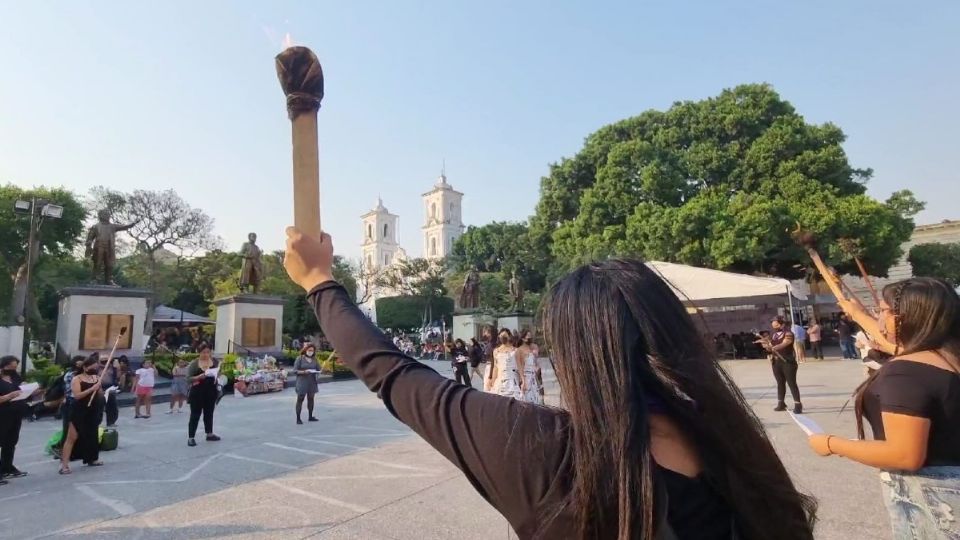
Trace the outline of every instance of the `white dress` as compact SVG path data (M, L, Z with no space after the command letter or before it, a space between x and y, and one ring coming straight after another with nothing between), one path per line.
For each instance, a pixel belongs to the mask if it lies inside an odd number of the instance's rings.
M497 378L492 385L491 392L503 396L511 397L520 400L523 398L520 385L520 376L517 370L516 353L516 349L509 351L494 351L494 359L498 372Z
M543 405L543 398L540 392L541 388L536 376L539 366L539 362L535 353L530 352L524 364L523 374L523 378L526 386L526 390L523 394L523 401Z

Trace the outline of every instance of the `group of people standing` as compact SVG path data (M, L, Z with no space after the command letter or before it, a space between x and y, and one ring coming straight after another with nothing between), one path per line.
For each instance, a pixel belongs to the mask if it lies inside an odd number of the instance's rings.
M539 360L539 351L530 331L523 331L518 341L509 329L503 328L498 333L498 345L493 351L492 360L487 367L484 383L485 391L531 403L544 404L544 394L542 372Z

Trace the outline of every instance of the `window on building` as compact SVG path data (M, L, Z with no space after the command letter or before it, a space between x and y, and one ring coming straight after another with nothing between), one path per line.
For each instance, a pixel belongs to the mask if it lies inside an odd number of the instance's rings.
M383 237L385 240L388 236L388 225L386 224L384 224L383 229Z
M368 254L366 260L368 269L372 268L372 256Z
M431 204L431 217L436 218L437 216L437 206L435 202Z
M368 224L367 229L367 237L370 239L372 239L373 234L372 233L373 229L372 228L372 224Z
M449 210L451 218L454 214L455 206L455 204L451 202L449 206Z
M430 241L430 255L432 256L436 256L437 254L436 238L432 237Z
M390 263L390 255L388 254L384 254L384 266L388 266Z

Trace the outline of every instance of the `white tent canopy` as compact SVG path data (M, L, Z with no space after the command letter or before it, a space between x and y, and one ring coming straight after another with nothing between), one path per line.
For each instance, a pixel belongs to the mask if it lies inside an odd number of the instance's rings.
M692 307L709 307L764 304L786 304L788 289L795 299L802 301L806 299L806 295L792 288L789 281L782 278L760 277L664 262L653 261L645 263L669 282L677 295L685 305Z

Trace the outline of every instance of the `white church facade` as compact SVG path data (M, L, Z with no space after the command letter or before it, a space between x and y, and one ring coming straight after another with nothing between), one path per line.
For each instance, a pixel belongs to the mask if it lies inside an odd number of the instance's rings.
M423 194L424 222L422 228L422 257L431 260L438 260L449 256L457 239L463 234L462 209L463 193L456 191L448 182L445 174L441 174L431 190ZM409 257L401 246L399 239L399 216L391 213L384 205L382 199L378 199L377 206L361 216L362 227L361 266L365 274L377 273ZM358 301L365 299L359 307L376 323L375 303L377 299L397 296L398 292L382 287L375 287L368 296L363 283L358 283Z

